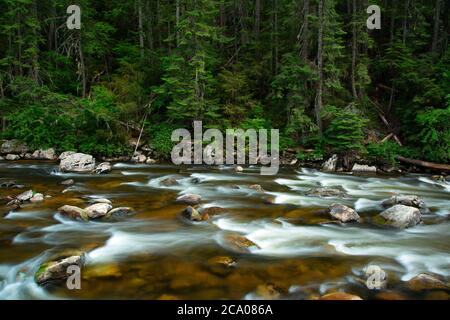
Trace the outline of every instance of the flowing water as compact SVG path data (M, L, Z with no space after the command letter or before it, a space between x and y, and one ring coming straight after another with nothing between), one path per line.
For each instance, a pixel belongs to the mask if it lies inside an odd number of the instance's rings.
M368 289L365 284L365 268L373 263L388 272L388 288L406 298L427 298L427 292L409 292L404 285L407 280L422 272L432 273L447 280L450 274L450 184L433 182L428 176L413 175L394 177L361 177L345 174L327 174L311 170L282 169L277 176L259 176L259 168L249 168L243 173L236 173L229 167L177 167L169 165L138 165L116 164L112 173L105 175L60 174L53 163L32 162L0 163L0 178L26 185L24 190L0 189L0 196L15 195L29 189L52 196L41 203L29 204L0 218L0 299L153 299L175 297L183 299L254 299L267 297L265 286L272 283L285 299L308 299L333 291L343 291L359 295L366 299L377 298L377 292ZM35 284L33 276L41 263L70 248L86 252L86 265L82 272L82 289L71 291L64 287L42 288ZM395 194L414 194L420 196L432 210L424 219L424 224L404 231L383 228L373 224L371 218L382 210L380 202ZM134 207L135 214L120 220L81 222L69 220L59 215L56 209L64 204L86 207L92 198L109 198L115 207ZM175 203L176 197L186 192L202 195L202 206L217 206L229 209L227 213L215 215L208 221L196 224L188 223L179 217L185 206ZM363 223L342 225L332 223L322 211L334 202L353 206L361 215ZM344 188L348 195L344 200L305 196L306 191L316 186ZM223 239L229 234L242 234L259 246L248 252L237 251ZM231 268L216 266L212 259L220 256L233 258L237 264ZM164 188L160 182L169 177L179 179L180 185ZM70 177L77 183L65 191L58 183ZM267 191L264 195L250 188L254 184L259 184ZM275 204L264 203L269 196Z

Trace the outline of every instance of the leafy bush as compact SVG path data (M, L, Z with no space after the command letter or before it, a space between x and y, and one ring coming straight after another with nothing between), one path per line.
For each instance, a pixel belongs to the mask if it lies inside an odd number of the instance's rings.
M387 141L383 143L372 143L367 146L368 157L377 162L381 163L396 164L396 159L395 159L397 155L401 154L401 147L396 143L391 141Z
M156 152L161 156L166 159L170 158L171 152L176 143L171 141L172 132L177 128L172 125L164 123L158 123L148 126L148 133L151 139L153 147L154 147Z

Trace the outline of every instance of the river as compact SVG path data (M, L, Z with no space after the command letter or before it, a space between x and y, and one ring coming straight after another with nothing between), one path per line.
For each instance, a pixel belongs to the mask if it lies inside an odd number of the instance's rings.
M427 292L411 292L404 288L404 282L421 273L429 272L448 280L450 273L450 183L436 182L426 175L407 175L394 177L329 174L307 169L282 168L277 176L260 176L258 167L249 167L241 174L228 167L177 167L170 165L149 165L115 164L111 173L106 175L65 174L58 172L57 164L41 162L0 162L0 177L27 186L20 190L0 189L0 196L15 195L30 189L52 197L41 203L28 204L0 219L0 299L156 299L163 298L198 299L251 299L266 298L269 284L285 299L310 299L332 291L344 291L369 299L377 298L379 292L366 288L364 270L369 265L377 265L388 273L389 291L410 299L427 298ZM60 287L49 289L39 287L32 278L40 264L48 260L51 255L70 249L86 251L86 265L82 272L82 290L70 290ZM406 230L386 229L373 224L371 218L382 211L380 202L395 194L412 194L420 196L432 211L424 217L424 224ZM57 214L57 208L63 205L86 207L91 198L108 198L115 207L134 207L135 214L120 220L80 222L67 219ZM186 192L202 195L202 206L217 206L228 209L227 213L215 215L208 221L192 224L180 219L180 213L186 206L175 203L176 197ZM336 202L354 207L363 219L361 224L335 224L321 211ZM304 193L315 186L344 188L347 194L344 200L308 196ZM243 234L259 246L248 252L237 251L224 240L226 234ZM229 268L217 266L213 262L216 257L229 257L237 263ZM164 187L160 182L169 177L179 179L179 185ZM58 183L70 177L77 182L63 193L64 187ZM248 187L256 183L267 191L263 194ZM275 204L264 203L269 196Z

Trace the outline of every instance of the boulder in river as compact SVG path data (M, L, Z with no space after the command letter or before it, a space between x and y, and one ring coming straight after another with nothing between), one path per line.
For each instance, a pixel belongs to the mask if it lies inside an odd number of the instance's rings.
M33 195L33 196L30 200L30 202L40 202L44 201L44 195L40 193L37 193Z
M15 189L23 189L24 187L24 185L20 185L18 184L14 181L4 181L0 183L0 188Z
M346 206L339 204L332 204L329 208L329 212L332 218L337 220L343 223L354 222L360 222L360 217L355 210Z
M361 173L377 173L377 168L374 166L364 165L356 163L355 163L352 169L352 172Z
M179 185L178 181L174 178L168 178L164 179L164 180L160 182L160 186L161 185L165 187L167 187Z
M29 190L17 196L16 199L17 201L22 203L24 202L31 201L29 200L33 197L33 193L34 194L32 190Z
M66 205L64 206L59 208L58 210L61 215L68 217L72 219L80 219L85 221L89 221L89 217L86 211L80 208L73 206Z
M384 220L383 223L397 228L402 229L413 227L420 223L422 220L422 216L418 208L401 205L396 205L381 213L377 218L380 221Z
M337 188L319 187L315 187L317 188L313 188L306 192L306 195L310 196L321 197L325 197L323 198L329 197L338 198L342 198L346 196L346 192L343 188L335 187Z
M215 215L229 212L229 210L221 207L207 207L199 210L202 215L214 216Z
M95 174L106 174L111 172L112 171L112 167L111 163L107 162L103 162L96 167L94 171Z
M321 297L320 296L320 300L335 300L339 301L350 300L363 300L361 297L343 292L337 292L333 293L327 294Z
M17 140L10 140L3 142L3 143L0 148L0 153L3 154L24 154L28 152L29 150L28 146L24 143L21 142Z
M9 154L4 158L8 161L15 161L20 160L20 156L15 154Z
M58 158L58 160L63 160L72 155L76 154L76 152L72 151L66 151L62 153L61 153Z
M60 170L63 172L80 172L78 173L92 172L95 168L95 159L90 155L79 153L75 153L70 155L69 155L62 159L60 163Z
M52 148L45 150L36 150L32 155L32 159L37 160L56 160L57 158L55 150Z
M432 290L450 290L450 287L441 280L434 276L429 274L423 273L407 281L406 285L409 289L413 291Z
M192 194L187 194L179 196L176 200L176 202L185 204L190 205L197 205L201 202L202 198L200 195Z
M202 215L194 208L190 206L183 210L182 215L182 216L190 221L197 222L205 221L204 216L206 219L207 215Z
M236 166L235 168L235 172L240 173L244 171L244 168L241 166Z
M85 209L85 210L87 214L90 219L98 219L107 216L108 212L112 210L112 206L110 204L104 203L98 203L93 205L92 205Z
M141 164L146 163L147 159L147 157L143 154L139 152L136 152L132 158L131 160L132 162Z
M35 275L35 280L37 284L42 286L54 282L56 282L68 279L70 275L68 272L68 268L72 266L78 266L79 268L83 268L85 263L84 259L84 255L78 255L65 258L60 260L48 262L41 265L39 269Z
M419 198L418 196L412 195L396 195L382 202L382 206L386 208L389 207L400 204L401 205L418 208L420 210L421 214L427 214L430 212L424 201Z

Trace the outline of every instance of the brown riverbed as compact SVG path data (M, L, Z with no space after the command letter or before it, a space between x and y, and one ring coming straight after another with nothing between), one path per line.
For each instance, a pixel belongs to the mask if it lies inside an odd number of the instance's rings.
M343 291L358 295L365 299L390 298L449 298L447 291L411 291L405 285L407 280L422 272L432 273L446 281L450 273L450 184L433 182L428 176L414 175L398 177L361 177L327 174L309 170L282 169L277 176L260 177L258 168L248 168L242 173L235 173L232 168L190 167L177 167L169 165L138 165L116 164L112 173L103 176L59 173L56 164L39 162L1 162L0 177L27 186L20 190L0 189L0 197L13 196L30 189L52 197L41 203L29 204L0 218L0 299L150 299L169 298L192 299L241 299L264 298L311 299L330 292ZM417 194L428 204L432 213L424 217L425 224L404 231L386 229L372 224L372 217L380 212L380 201L395 194ZM64 287L42 288L34 283L33 276L40 264L67 250L86 251L86 266L82 272L82 290L72 292ZM134 207L135 214L118 220L83 223L66 219L57 214L57 208L67 204L85 208L93 198L109 198L115 207ZM191 224L180 218L180 212L186 207L173 201L182 193L195 193L204 197L201 206L219 206L229 211L213 216L206 222ZM322 210L335 202L355 207L363 219L361 224L337 225ZM388 273L388 288L382 292L366 288L364 270L369 265L378 265ZM330 199L304 195L308 190L318 186L344 188L348 195L343 199ZM244 235L260 247L242 253L224 240L230 234ZM165 188L160 182L169 177L178 178L180 185ZM217 263L218 257L226 257L237 262L231 268ZM70 178L77 183L67 190L57 183ZM260 184L266 192L261 194L247 186ZM268 206L266 199L270 199L276 203Z

